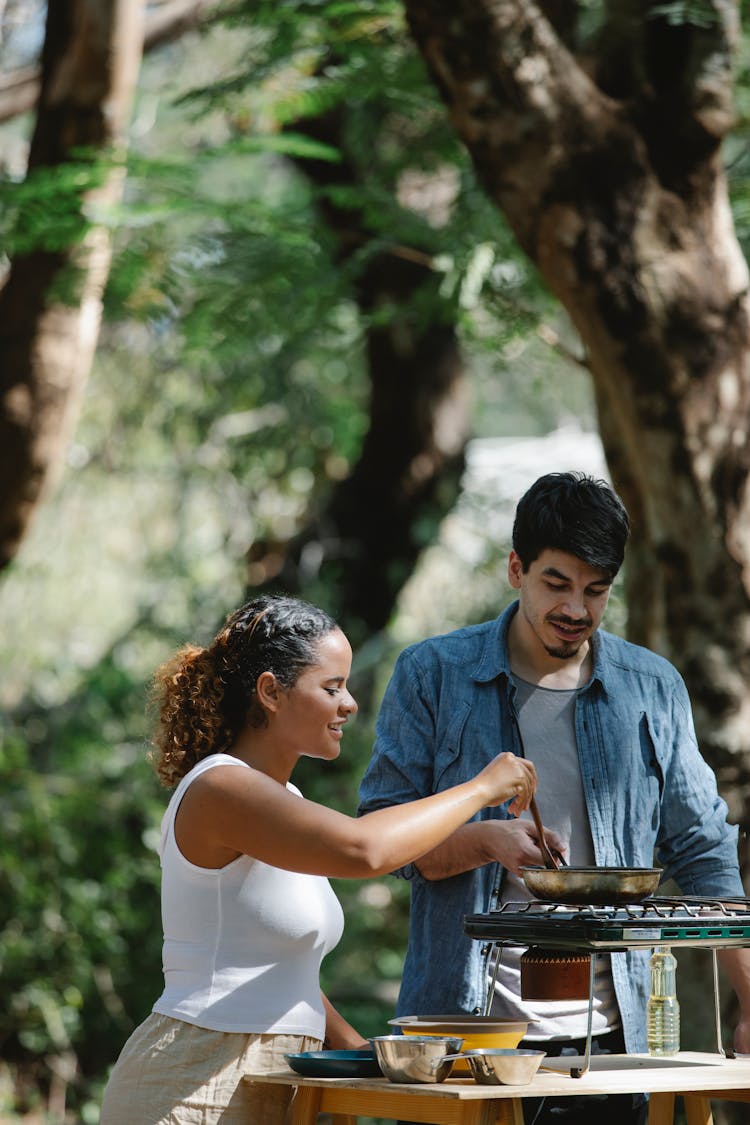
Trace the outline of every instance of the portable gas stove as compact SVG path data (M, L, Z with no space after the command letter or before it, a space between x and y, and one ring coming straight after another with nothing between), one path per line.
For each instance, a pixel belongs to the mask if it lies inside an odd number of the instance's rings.
M469 915L464 918L464 931L468 936L489 941L499 948L494 971L496 975L503 946L529 947L537 951L566 951L590 955L588 1025L584 1066L571 1068L571 1077L580 1077L588 1069L590 1057L595 955L656 946L697 947L712 950L715 1016L718 1052L726 1057L734 1057L731 1050L724 1051L721 1040L718 967L715 950L722 948L750 946L750 897L659 897L653 896L636 903L604 905L565 904L536 900L503 903L497 910L486 913ZM489 1010L495 983L493 978L488 992L485 1010Z

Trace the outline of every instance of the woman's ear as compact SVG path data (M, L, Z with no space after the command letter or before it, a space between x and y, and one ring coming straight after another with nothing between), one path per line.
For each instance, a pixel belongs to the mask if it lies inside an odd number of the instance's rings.
M255 692L257 701L266 711L275 712L278 708L282 691L281 686L273 673L269 671L263 671L257 679Z

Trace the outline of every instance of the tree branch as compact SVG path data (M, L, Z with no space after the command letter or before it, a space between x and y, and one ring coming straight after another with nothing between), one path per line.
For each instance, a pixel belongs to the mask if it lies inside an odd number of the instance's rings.
M488 110L502 117L505 133L512 128L528 142L530 131L549 138L555 130L571 121L582 126L590 119L592 99L598 112L607 101L564 45L546 17L531 0L470 0L462 5L461 19L454 22L441 18L442 0L405 0L408 23L442 91L452 91L451 103L460 96L460 112L474 120L478 131ZM488 82L475 82L478 74L502 75L490 88Z
M569 138L577 138L577 147L588 144L593 153L621 115L619 107L600 90L561 41L548 20L530 0L469 0L461 5L461 19L446 21L443 0L405 0L408 23L446 104L457 131L471 150L478 172L493 197L506 210L519 210L508 201L523 197L527 223L521 214L514 231L526 252L533 250L533 219L549 184L565 175Z
M714 152L733 124L732 69L739 31L736 3L709 0L698 10L675 0L670 6L657 0L610 0L605 21L596 35L591 57L596 59L595 80L602 90L623 103L645 139L656 173L665 185L677 187L692 174L694 168Z
M154 49L168 42L172 42L207 19L217 6L217 0L166 0L166 2L146 15L144 33L144 52ZM22 67L0 76L0 123L10 120L33 109L37 103L40 91L41 65L35 64Z

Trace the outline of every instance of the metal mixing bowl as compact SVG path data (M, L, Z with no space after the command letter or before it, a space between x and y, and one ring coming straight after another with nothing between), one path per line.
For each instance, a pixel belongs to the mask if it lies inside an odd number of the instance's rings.
M545 1055L544 1051L520 1049L478 1049L465 1052L463 1056L468 1062L473 1077L477 1083L491 1085L503 1084L514 1085L524 1085L529 1083L536 1073Z
M418 1082L427 1083L442 1082L452 1070L454 1060L444 1056L457 1054L461 1050L463 1039L454 1037L389 1035L372 1037L370 1041L383 1074L393 1082Z

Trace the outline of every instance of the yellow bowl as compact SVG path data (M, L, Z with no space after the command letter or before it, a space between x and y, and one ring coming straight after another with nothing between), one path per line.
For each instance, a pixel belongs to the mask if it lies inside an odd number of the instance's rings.
M454 1036L463 1038L462 1051L485 1048L515 1048L526 1033L529 1022L502 1020L488 1016L458 1015L403 1016L388 1021L390 1025L400 1028L403 1034L414 1035ZM458 1059L453 1069L468 1070L470 1065Z

